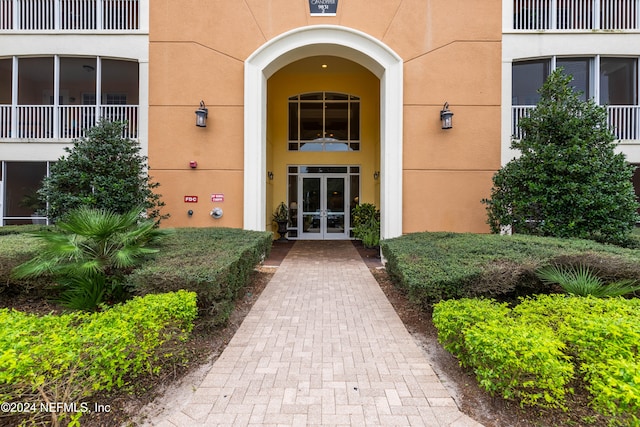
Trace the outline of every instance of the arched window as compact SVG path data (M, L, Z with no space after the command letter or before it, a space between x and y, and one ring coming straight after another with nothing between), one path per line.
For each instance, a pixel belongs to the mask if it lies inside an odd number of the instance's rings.
M353 95L329 92L316 92L296 95L289 98L289 116L288 149L292 151L360 151L360 98Z

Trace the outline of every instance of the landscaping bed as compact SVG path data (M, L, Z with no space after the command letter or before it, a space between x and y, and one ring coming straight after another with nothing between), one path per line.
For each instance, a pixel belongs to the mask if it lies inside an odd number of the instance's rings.
M521 236L490 236L447 233L421 233L383 242L383 249L397 290L416 303L414 308L421 320L405 323L410 331L414 328L424 331L430 336L425 345L435 356L434 367L453 376L455 385L465 396L457 401L464 411L486 425L640 425L636 415L640 398L640 358L638 352L638 300L618 298L602 299L544 295L562 290L543 286L535 275L537 268L550 264L569 265L587 265L608 280L638 277L638 251L585 241L540 238ZM484 299L464 299L457 301L451 298L488 295L501 299L502 304ZM458 359L442 354L441 346L433 347L436 336ZM518 295L541 295L522 300ZM452 361L463 364L466 368L452 366ZM432 304L442 299L450 299L436 305L434 311ZM499 286L486 287L492 279ZM497 275L496 262L502 266Z
M132 409L150 401L161 386L170 383L196 363L210 356L211 351L224 347L268 279L268 274L256 275L254 268L269 254L272 234L226 229L179 229L162 242L159 253L132 275L128 285L133 292L142 296L112 308L103 307L95 313L70 312L48 298L56 294L45 279L11 279L9 273L13 267L35 255L38 250L38 241L27 235L8 233L0 234L0 263L5 281L0 293L0 314L3 320L0 330L0 385L1 400L8 402L33 402L38 406L47 399L55 404L76 403L80 412L71 407L62 407L67 416L60 426L66 424L81 412L82 426L118 425L130 417ZM20 417L3 415L0 419L0 426L14 426ZM50 412L37 410L38 419L52 423L57 422ZM191 295L189 303L169 303L172 295ZM83 402L91 406L95 404L109 411L84 411ZM208 310L201 300L212 302L216 309ZM237 314L230 318L233 307L241 308ZM181 313L187 309L191 310L187 320ZM94 367L103 365L109 368L95 371ZM196 308L196 292L200 301ZM179 291L186 288L194 292ZM85 324L95 325L85 329Z

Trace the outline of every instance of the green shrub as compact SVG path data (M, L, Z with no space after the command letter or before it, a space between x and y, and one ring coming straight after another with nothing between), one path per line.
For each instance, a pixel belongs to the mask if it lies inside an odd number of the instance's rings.
M572 378L574 369L567 356L563 353L564 343L556 337L551 328L540 326L533 328L523 320L506 318L477 323L466 331L464 339L468 357L481 387L492 393L498 392L506 399L514 399L525 405L536 405L544 407L563 407L568 385Z
M227 320L232 309L239 290L247 284L254 269L269 253L272 242L272 233L258 232L226 228L177 228L174 234L164 239L160 246L160 252L152 262L134 271L127 280L137 293L142 295L152 293L165 292L186 289L197 293L199 307L202 315L206 316L213 325L222 324Z
M606 107L597 105L592 98L584 101L571 84L572 77L558 69L551 73L539 91L540 100L528 116L519 120L523 138L512 140L511 148L519 151L520 155L510 161L494 175L491 198L482 201L487 205L488 222L493 232L497 233L506 226L518 233L571 238L593 239L610 242L626 242L638 219L638 204L632 182L634 166L629 164L623 154L617 152L618 141L608 122Z
M21 293L29 293L40 292L50 284L50 278L34 278L16 279L11 276L12 270L17 266L36 256L42 248L42 244L37 239L30 235L24 234L12 234L0 235L0 293L7 293L13 295ZM6 227L0 227L1 230Z
M613 425L639 425L640 421L636 414L640 413L640 328L640 299L577 297L558 295L540 295L533 298L524 299L510 311L505 305L489 301L469 299L442 301L434 306L434 323L438 330L438 340L463 363L473 369L481 386L487 390L527 405L566 407L566 395L571 392L569 380L575 374L592 396L591 405L597 412L609 417Z
M380 212L372 203L364 203L356 206L352 212L352 222L354 237L361 240L365 247L370 248L378 246L380 241Z
M43 276L50 276L61 292L59 301L68 308L86 310L95 310L103 301L122 302L128 296L123 286L124 277L129 270L143 262L145 256L159 251L148 247L168 232L156 228L153 220L141 220L142 208L137 208L123 214L102 210L88 208L83 206L67 213L54 229L32 234L43 243L37 255L14 269L13 274L16 279Z
M508 316L509 310L506 303L499 304L492 300L486 299L473 300L473 305L466 299L459 300L450 300L445 303L436 304L433 309L432 319L438 330L438 339L445 349L451 353L457 356L462 366L470 366L469 354L466 350L465 335L468 329L479 322L485 322L491 320L500 320Z
M186 339L192 328L197 312L195 294L183 291L177 293L139 297L103 312L91 314L76 312L70 314L38 316L0 308L0 401L31 403L39 407L40 402L80 403L97 392L127 386L134 378L143 373L157 373L160 367L160 357L166 364L166 357L176 350L178 341ZM45 415L38 411L32 416Z
M593 269L603 280L612 281L627 279L640 280L640 251L600 244L589 240L560 239L518 235L509 236L448 233L413 233L398 238L381 241L382 252L387 260L386 268L393 280L400 288L405 289L412 300L426 306L444 299L471 297L484 297L517 300L518 296L552 292L553 288L542 283L535 275L535 271L543 265L553 264L568 265L583 264Z

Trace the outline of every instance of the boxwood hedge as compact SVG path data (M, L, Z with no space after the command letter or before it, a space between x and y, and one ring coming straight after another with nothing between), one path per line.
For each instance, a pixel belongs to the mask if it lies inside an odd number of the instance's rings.
M542 284L535 274L537 268L550 264L584 264L605 280L640 279L640 250L602 244L587 240L563 239L518 235L510 236L437 232L439 233L415 233L381 242L381 249L387 261L386 268L395 283L407 292L411 299L427 306L443 299L483 296L511 300L518 296L551 292L556 290Z
M159 247L160 251L153 260L135 271L128 277L128 282L139 295L184 289L196 292L198 296L198 304L201 314L205 315L213 325L224 323L228 318L239 290L246 285L255 267L269 254L272 242L272 233L258 232L227 228L183 228L164 239Z

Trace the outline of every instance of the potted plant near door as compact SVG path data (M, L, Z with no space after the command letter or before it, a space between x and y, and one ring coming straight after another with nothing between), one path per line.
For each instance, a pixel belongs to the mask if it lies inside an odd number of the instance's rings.
M272 218L273 222L277 223L278 227L277 231L280 236L279 241L284 241L288 240L286 236L288 229L289 215L289 211L285 203L281 202L276 209L273 214Z

